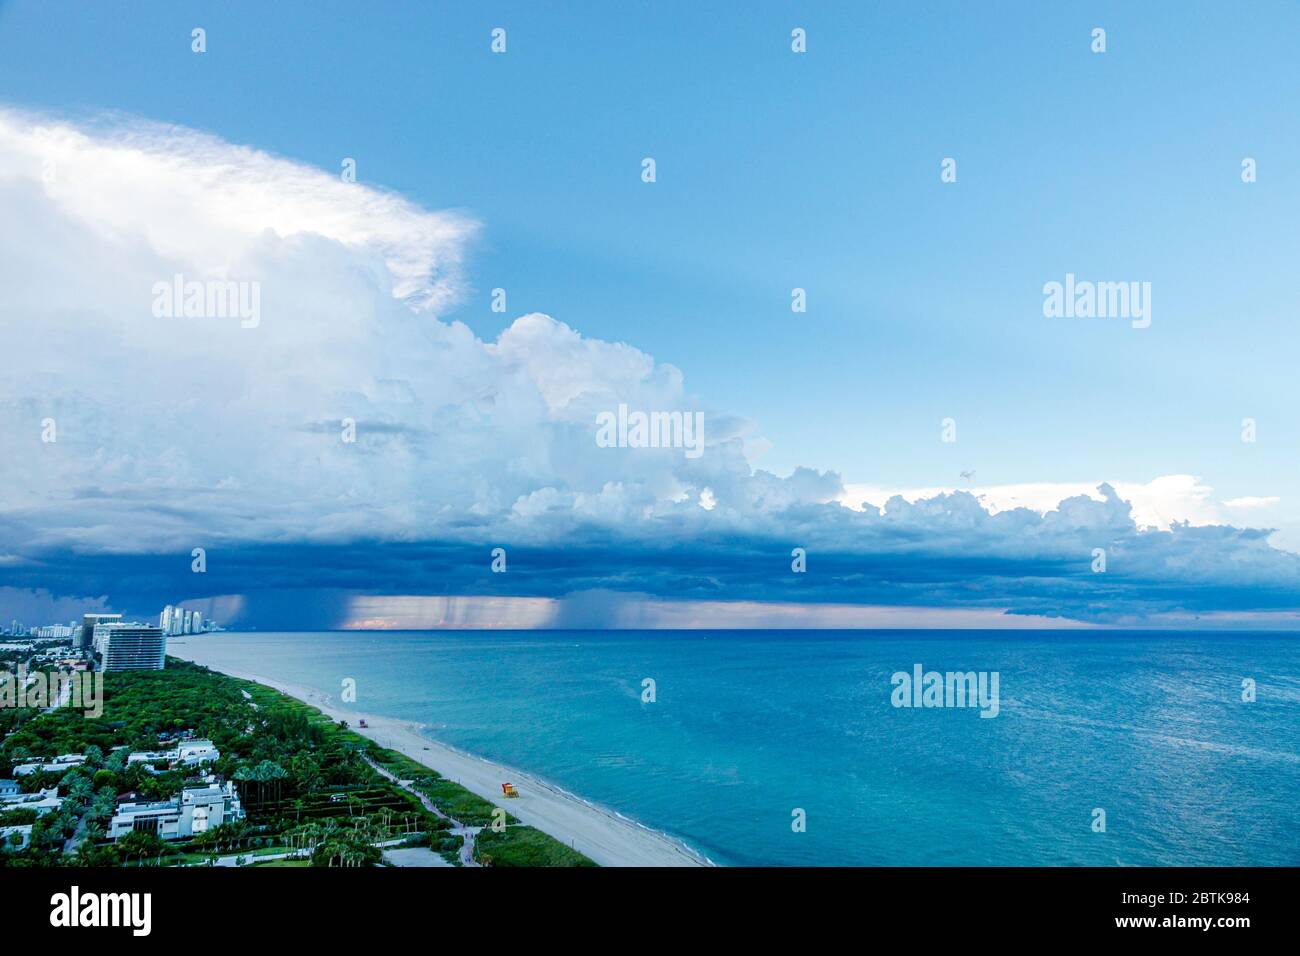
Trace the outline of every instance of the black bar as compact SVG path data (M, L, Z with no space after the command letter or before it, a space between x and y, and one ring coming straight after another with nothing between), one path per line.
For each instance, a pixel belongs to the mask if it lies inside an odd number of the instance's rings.
M1021 938L1069 940L1100 935L1183 940L1195 935L1230 945L1244 932L1279 933L1293 922L1296 869L1169 868L1065 869L864 869L726 868L691 870L605 869L532 871L444 869L246 869L192 868L0 870L8 939L29 930L38 938L116 939L143 944L130 928L55 928L49 924L54 894L131 893L151 893L149 943L236 939L240 930L276 933L277 928L296 941L333 945L349 940L386 947L412 934L491 949L558 945L571 938L607 938L612 948L650 933L667 950L696 938L752 938L815 926L818 933L840 929L862 939L880 939L904 926L930 940L949 938L990 942ZM1209 918L1209 928L1185 922Z

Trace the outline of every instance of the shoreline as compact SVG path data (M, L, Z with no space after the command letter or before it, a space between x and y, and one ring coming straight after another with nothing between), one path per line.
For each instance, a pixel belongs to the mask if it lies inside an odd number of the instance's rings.
M681 841L646 826L611 809L602 807L531 774L481 758L429 737L418 722L352 710L338 705L324 692L239 669L212 666L190 652L194 646L169 648L169 654L239 679L260 684L315 707L335 721L346 721L350 730L430 768L451 781L507 810L524 824L530 825L589 857L600 866L714 866L711 861ZM500 784L513 782L521 794L517 799L502 801Z

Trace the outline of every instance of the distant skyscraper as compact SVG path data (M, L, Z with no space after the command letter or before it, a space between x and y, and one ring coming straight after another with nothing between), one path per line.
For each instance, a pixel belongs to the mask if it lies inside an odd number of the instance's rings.
M192 633L192 612L186 609L183 613L183 617L182 634L188 634Z
M200 611L196 610L193 612L192 623L192 629L191 633L202 633L202 616Z
M115 672L133 670L159 670L164 669L167 637L160 627L137 623L128 624L116 622L96 626L94 640L96 647L102 658L101 669L106 672Z
M175 610L171 604L164 607L160 617L159 627L165 634L171 634L172 618Z
M97 625L121 621L121 614L84 614L78 644L79 650L91 650L94 644L94 632Z

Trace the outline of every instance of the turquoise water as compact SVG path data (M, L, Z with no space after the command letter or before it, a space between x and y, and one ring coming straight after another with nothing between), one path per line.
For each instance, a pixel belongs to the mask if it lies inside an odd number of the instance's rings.
M337 699L345 677L358 681L357 709L420 721L437 740L521 768L682 839L719 863L802 865L1300 865L1300 636L1287 634L732 631L570 632L473 632L229 633L188 639L187 651L218 669L224 665L319 689ZM890 675L918 664L937 671L998 671L1000 714L985 720L972 708L894 708ZM657 701L642 703L642 680L655 680ZM1092 832L1094 807L1106 811L1106 833ZM1256 681L1257 700L1242 702L1242 679ZM806 833L792 832L792 812L806 811Z

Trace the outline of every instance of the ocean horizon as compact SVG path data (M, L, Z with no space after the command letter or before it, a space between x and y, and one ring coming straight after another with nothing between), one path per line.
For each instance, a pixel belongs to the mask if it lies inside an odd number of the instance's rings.
M745 631L741 630L351 631L227 632L186 637L187 652L217 670L229 668L317 690L355 710L418 722L431 739L529 773L678 839L720 865L1007 866L1293 865L1300 861L1300 634L1275 632L1078 631ZM995 706L902 706L895 675L925 672L971 672L997 678L979 686L996 694ZM341 702L345 682L355 682L356 701Z

